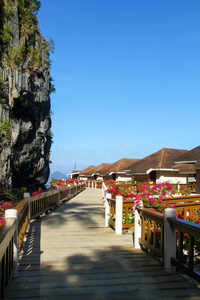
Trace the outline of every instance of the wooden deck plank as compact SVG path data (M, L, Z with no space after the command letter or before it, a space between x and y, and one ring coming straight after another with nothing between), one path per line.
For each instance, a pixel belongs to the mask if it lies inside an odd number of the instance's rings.
M101 197L101 190L91 189L89 188L84 191L56 210L38 220L34 220L31 224L31 229L24 246L19 267L19 277L13 280L9 286L7 299L44 299L148 299L200 299L200 291L197 287L181 276L175 273L164 272L162 264L145 253L140 250L134 250L132 236L124 235L116 235L112 229L104 227L104 209Z

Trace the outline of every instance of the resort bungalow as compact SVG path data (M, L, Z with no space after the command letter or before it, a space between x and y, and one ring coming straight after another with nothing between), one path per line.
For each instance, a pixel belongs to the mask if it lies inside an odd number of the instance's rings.
M129 167L131 174L135 176L135 181L142 181L149 180L155 183L161 183L167 181L174 183L180 182L181 183L187 183L187 176L184 174L180 174L178 168L174 168L175 162L174 164L174 159L179 156L189 151L186 150L178 149L172 149L164 148L134 163Z
M175 159L175 161L176 165L173 167L179 168L179 173L182 174L186 174L188 183L197 181L196 182L196 192L199 193L200 193L200 146L197 146L191 150L181 155Z
M118 181L130 181L132 180L132 176L128 167L140 159L123 158L111 164L107 170L105 170L106 175L105 176L106 179L112 179Z
M95 171L96 167L92 165L90 165L90 166L81 171L80 170L79 177L81 180L86 180L93 179L92 176L92 175Z
M92 175L92 179L97 180L103 180L104 176L105 178L106 172L106 171L111 164L109 163L103 163L99 165L95 168L95 169Z
M71 179L74 178L72 179L77 179L79 176L80 171L76 170L78 171L75 170L72 170L72 172L66 175L68 175Z

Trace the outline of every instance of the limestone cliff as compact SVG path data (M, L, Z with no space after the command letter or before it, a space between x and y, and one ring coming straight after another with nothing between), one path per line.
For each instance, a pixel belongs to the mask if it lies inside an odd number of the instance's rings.
M0 0L0 103L0 186L4 188L25 186L29 188L41 186L47 182L49 174L49 156L51 144L51 139L50 96L51 85L50 78L50 66L49 53L50 45L42 36L38 27L36 13L40 6L40 2L36 0Z

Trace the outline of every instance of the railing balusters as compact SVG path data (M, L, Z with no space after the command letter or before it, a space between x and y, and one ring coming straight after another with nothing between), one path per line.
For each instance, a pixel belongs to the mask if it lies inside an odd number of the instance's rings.
M193 270L194 262L194 238L193 236L189 236L189 259L188 266L190 270Z
M74 195L83 190L85 186L85 182L80 185L77 185L73 187L68 187L39 194L32 196L28 193L24 193L24 199L17 205L16 209L10 209L6 210L5 217L6 221L5 222L6 226L2 227L0 233L0 300L4 297L7 286L12 274L14 278L18 276L18 250L21 250L24 235L29 224L31 218L39 217L42 214L47 211L52 207L54 203L59 205L59 196L62 190L66 190L67 194L63 197L62 201L69 200L71 192L70 194L71 189L74 189L73 195Z

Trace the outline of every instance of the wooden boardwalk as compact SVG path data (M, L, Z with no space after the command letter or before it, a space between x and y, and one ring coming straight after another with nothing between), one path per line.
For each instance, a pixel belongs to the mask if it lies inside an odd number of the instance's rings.
M131 235L126 235L116 236L112 229L104 227L104 211L101 190L87 188L87 189L56 210L38 220L31 221L31 229L24 247L24 251L21 258L19 269L19 277L13 280L10 285L8 290L7 299L91 299L200 299L200 291L197 287L181 276L174 273L168 273L164 272L161 263L151 258L148 254L141 251L133 249L133 241Z

